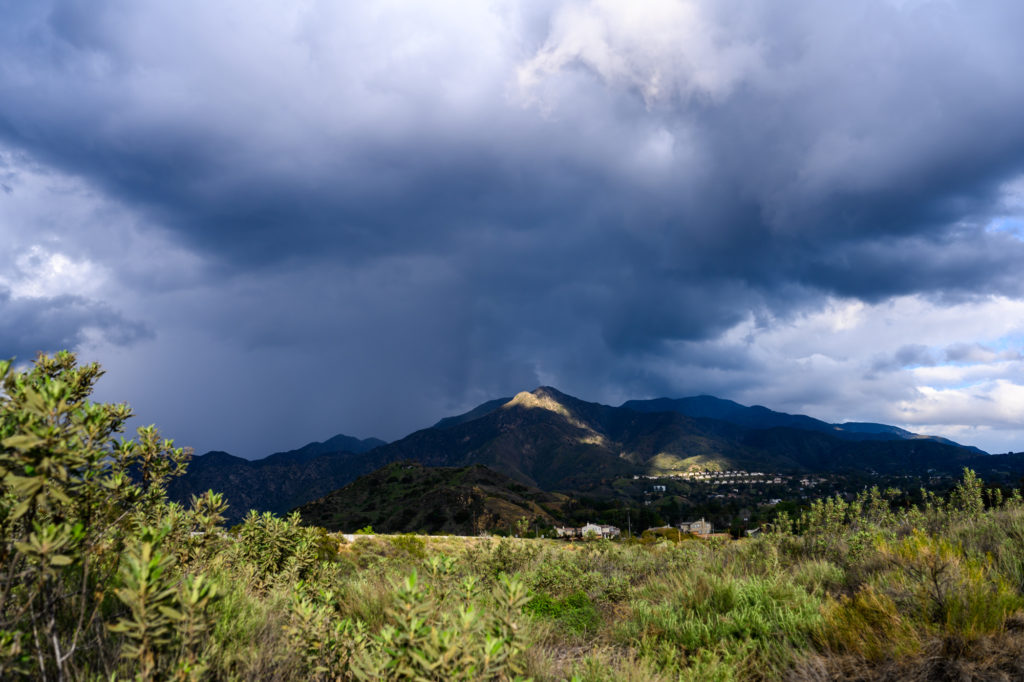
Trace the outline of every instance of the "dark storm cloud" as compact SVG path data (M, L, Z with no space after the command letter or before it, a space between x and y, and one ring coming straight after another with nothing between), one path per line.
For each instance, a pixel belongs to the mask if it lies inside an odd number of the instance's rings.
M49 352L76 347L83 341L88 331L93 330L110 343L121 346L128 345L153 336L153 331L140 322L127 320L120 314L104 305L75 296L67 295L50 297L16 298L7 289L0 287L0 343L4 357L14 356L19 362L28 362L39 352Z
M649 21L614 3L451 5L420 7L180 3L169 9L126 2L0 2L0 141L46 165L81 178L204 259L208 299L175 299L164 314L246 349L315 357L342 346L356 374L373 366L381 398L409 379L442 387L405 409L409 415L546 382L593 395L611 384L640 393L671 392L686 382L658 370L682 353L693 368L747 366L742 343L717 353L701 345L745 320L785 320L838 295L873 302L904 294L953 299L992 294L1019 296L1024 241L985 227L999 215L1003 186L1024 172L1024 88L1012 65L1024 63L1024 6L1010 2L871 2L844 5L789 2L651 2ZM79 339L73 326L50 329L51 347ZM132 277L140 295L160 292L159 280Z

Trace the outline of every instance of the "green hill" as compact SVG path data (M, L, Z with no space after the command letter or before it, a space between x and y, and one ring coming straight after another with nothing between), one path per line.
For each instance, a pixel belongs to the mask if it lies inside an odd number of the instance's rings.
M523 484L480 465L464 467L426 467L417 462L405 461L392 463L297 509L305 523L348 533L370 525L375 531L389 533L416 532L472 535L495 528L512 528L516 521L524 517L543 526L561 522L560 511L567 498L562 495L550 493Z

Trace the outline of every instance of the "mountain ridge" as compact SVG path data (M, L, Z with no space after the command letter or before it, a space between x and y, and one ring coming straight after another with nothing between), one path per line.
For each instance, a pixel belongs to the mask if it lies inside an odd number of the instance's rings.
M168 484L168 494L171 500L187 504L192 497L210 489L225 493L229 504L225 519L232 523L240 521L250 508L282 514L307 501L337 488L340 481L347 480L348 460L387 443L377 438L358 439L341 433L322 442L312 442L294 450L278 452L256 460L245 459L223 451L212 451L192 457L185 475L172 479ZM335 450L339 447L348 447L356 450Z
M613 480L640 475L660 475L705 469L810 472L943 470L957 473L981 452L976 449L882 425L853 422L849 432L804 415L789 415L758 406L752 408L710 396L629 402L617 407L581 400L547 385L504 399L495 399L389 443L352 439L361 451L325 452L341 444L353 445L346 435L252 461L215 451L195 458L189 473L171 484L172 498L186 501L190 495L211 488L226 492L234 522L250 507L282 513L326 494L393 462L409 460L431 467L461 467L483 465L522 484L548 491L608 491ZM700 415L714 414L718 417L684 415L682 408Z

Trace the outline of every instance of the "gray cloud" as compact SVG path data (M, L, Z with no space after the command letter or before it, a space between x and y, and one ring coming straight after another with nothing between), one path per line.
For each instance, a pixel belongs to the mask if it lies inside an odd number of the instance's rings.
M1006 209L1002 188L1024 171L1024 89L1011 68L1024 59L1018 32L1024 9L1011 2L870 2L847 6L783 2L664 2L621 22L624 7L601 3L450 5L396 9L314 4L293 8L188 2L169 9L128 3L0 2L6 20L0 28L0 143L53 172L71 175L116 206L130 238L104 255L111 234L94 226L67 238L114 272L108 307L59 318L79 322L40 326L20 347L81 344L86 317L103 318L111 342L132 325L108 311L149 319L162 331L202 330L202 343L258 355L276 371L292 366L327 379L315 390L298 380L277 399L278 407L311 389L320 405L333 401L376 433L393 436L448 409L543 382L592 397L716 390L737 394L775 379L744 344L719 337L748 318L782 325L838 296L878 303L905 294L950 301L997 295L1019 298L1024 241L986 226ZM188 354L199 367L242 375L245 362L208 361L199 346ZM908 365L898 351L861 369L879 372ZM163 266L157 242L195 255ZM295 415L287 438L312 428L311 416ZM328 431L340 408L319 410L317 427ZM807 385L808 401L843 390ZM70 301L51 309L73 311L86 303ZM120 281L131 294L112 293Z
M119 313L102 304L76 296L64 295L51 297L23 298L12 297L9 290L0 286L0 317L3 321L0 331L0 347L5 357L15 357L20 362L28 362L39 352L49 352L76 347L82 343L90 331L95 331L100 338L116 346L125 346L153 337L153 331L143 323L126 319Z
M929 348L920 344L909 344L899 348L890 356L877 358L871 367L872 373L898 370L914 366L924 366L929 367L938 364L935 353Z

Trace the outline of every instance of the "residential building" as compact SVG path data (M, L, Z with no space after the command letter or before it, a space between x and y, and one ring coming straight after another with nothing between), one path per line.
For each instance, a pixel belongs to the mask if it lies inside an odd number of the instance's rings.
M702 517L699 521L685 522L681 523L679 527L683 532L685 532L702 535L709 535L713 533L713 525Z

